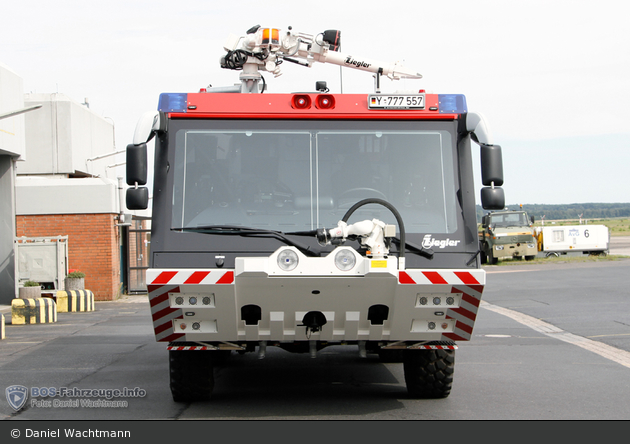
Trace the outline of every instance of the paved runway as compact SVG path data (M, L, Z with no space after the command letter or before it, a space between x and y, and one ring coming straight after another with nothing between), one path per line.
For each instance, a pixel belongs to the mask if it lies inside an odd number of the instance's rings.
M614 255L626 255L630 256L630 236L611 236L610 243L609 254Z

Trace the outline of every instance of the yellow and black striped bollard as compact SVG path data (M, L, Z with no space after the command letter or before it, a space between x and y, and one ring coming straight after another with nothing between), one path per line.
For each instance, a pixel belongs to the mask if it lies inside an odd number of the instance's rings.
M94 295L92 291L88 290L70 290L66 291L57 291L56 298L57 308L58 312L77 312L94 311Z
M27 299L17 298L12 300L12 304L11 321L12 325L34 324L41 323L52 323L57 322L57 307L55 301L50 298L35 298Z

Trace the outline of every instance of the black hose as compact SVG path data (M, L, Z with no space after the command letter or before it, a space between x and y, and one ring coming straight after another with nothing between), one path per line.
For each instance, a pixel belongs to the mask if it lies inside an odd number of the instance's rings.
M391 211L395 217L399 226L400 232L400 248L399 257L404 257L405 251L405 230L403 221L401 216L397 209L393 205L386 201L382 199L376 198L369 198L360 201L353 205L345 214L342 219L343 222L346 223L352 214L359 208L365 205L374 203L379 204L385 207Z

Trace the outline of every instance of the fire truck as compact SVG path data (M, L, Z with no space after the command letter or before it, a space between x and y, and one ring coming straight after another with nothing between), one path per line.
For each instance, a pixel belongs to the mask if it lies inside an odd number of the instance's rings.
M420 89L385 94L381 89L381 80L419 79L423 76L397 63L386 63L340 53L340 31L328 30L316 35L257 26L240 36L228 37L220 67L241 72L235 86L202 88L199 92L160 94L158 108L141 116L127 151L127 207L132 210L149 208L147 143L155 137L150 264L146 277L155 337L168 349L171 393L177 403L210 399L214 385L213 367L250 351L264 359L269 346L315 358L327 346L348 346L362 357L402 362L408 395L414 398L445 398L452 389L456 343L471 339L486 279L481 266L476 216L471 140L480 146L483 208L503 209L504 201L501 147L494 144L481 113L468 112L465 95L428 93ZM262 72L278 76L285 61L309 67L317 63L328 63L365 72L374 77L374 92L362 94L332 94L324 82L317 82L312 92L271 93Z

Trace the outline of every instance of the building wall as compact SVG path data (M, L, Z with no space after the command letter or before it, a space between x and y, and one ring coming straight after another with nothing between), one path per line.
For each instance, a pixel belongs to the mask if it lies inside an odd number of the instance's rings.
M96 160L90 159L115 152L114 127L111 121L95 113L85 106L62 94L24 94L24 106L41 104L42 108L35 113L25 114L26 138L26 157L17 166L17 174L43 174L88 175L106 177L110 172L106 166L114 163L114 156Z
M13 240L15 233L15 214L14 191L14 170L12 157L7 155L0 155L0 304L9 304L14 297L15 291L15 279L14 274L15 260L13 246Z
M0 119L0 304L9 304L15 296L15 261L13 243L15 232L15 159L25 154L25 131L24 114ZM24 108L23 91L23 79L7 67L0 63L0 114L10 113Z
M85 288L93 292L96 300L114 300L120 297L121 288L120 267L120 241L117 214L48 214L44 215L18 215L16 220L17 228L17 236L38 237L68 235L68 270L77 270L86 273L85 282Z
M18 175L16 179L16 211L18 215L54 214L120 213L119 195L117 182L111 179L101 178L74 178L27 176Z
M68 236L68 269L86 272L85 286L94 293L96 300L114 300L120 296L121 283L120 268L120 244L118 220L121 208L117 181L106 177L114 171L106 166L114 162L114 157L107 156L97 160L92 159L115 153L114 129L111 121L93 112L86 106L62 94L25 94L24 99L25 106L42 104L38 111L25 116L25 127L26 153L16 164L15 194L17 237L41 237Z

